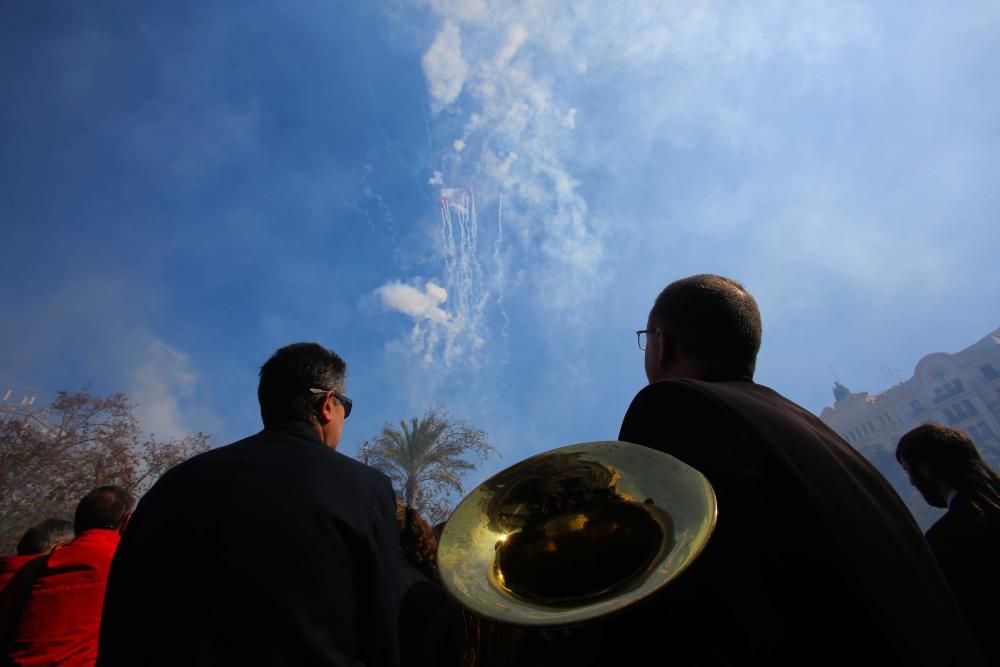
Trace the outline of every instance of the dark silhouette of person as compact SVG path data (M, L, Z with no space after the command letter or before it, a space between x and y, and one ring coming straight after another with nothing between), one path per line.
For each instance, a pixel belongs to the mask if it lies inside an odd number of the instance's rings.
M984 652L993 664L1000 665L1000 517L1000 479L981 457L971 439L961 432L933 422L913 429L900 438L895 455L913 484L930 505L948 510L927 532L926 538Z
M982 658L951 592L913 518L886 480L858 453L807 410L753 380L761 335L760 313L753 297L738 282L716 275L697 275L671 283L659 294L639 335L649 384L636 395L623 420L619 439L667 452L702 472L714 487L718 502L718 523L709 544L688 570L645 603L607 620L603 664L761 665L826 665L863 664L921 666L982 664Z
M431 527L416 510L396 501L396 519L400 534L400 581L401 607L399 624L401 665L426 665L439 664L444 654L454 653L453 647L443 645L440 628L451 604L439 583L436 560L437 540Z
M299 343L279 349L261 368L258 394L264 430L243 440L199 455L169 470L141 500L114 561L109 581L98 663L104 667L158 665L382 666L398 664L399 557L394 494L387 476L335 451L352 404L344 393L346 365L338 355L314 343Z

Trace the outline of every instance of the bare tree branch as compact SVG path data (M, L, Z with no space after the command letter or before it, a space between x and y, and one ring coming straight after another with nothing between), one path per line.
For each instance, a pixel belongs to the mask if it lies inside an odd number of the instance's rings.
M94 487L111 484L122 486L137 496L145 492L163 472L187 458L209 448L208 436L201 433L176 440L162 441L144 435L126 395L94 396L85 389L75 393L61 391L46 410L31 414L0 414L0 553L10 553L25 529L43 519L53 517L70 518L78 500Z

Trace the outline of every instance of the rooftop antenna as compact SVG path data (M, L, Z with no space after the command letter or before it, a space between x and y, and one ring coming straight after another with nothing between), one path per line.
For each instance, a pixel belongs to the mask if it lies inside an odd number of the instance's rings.
M880 367L893 385L899 384L898 376L901 370L883 366Z
M839 383L839 378L832 365L832 364L828 363L828 367L835 380L835 381Z
M12 394L12 390L8 389L4 395L2 400L5 402L8 401Z

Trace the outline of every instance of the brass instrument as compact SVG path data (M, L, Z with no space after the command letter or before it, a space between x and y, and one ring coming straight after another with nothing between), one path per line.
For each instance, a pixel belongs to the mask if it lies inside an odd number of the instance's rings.
M437 557L440 576L449 594L474 613L500 621L526 626L560 626L581 623L630 606L661 588L689 566L706 545L716 524L717 506L714 491L705 476L668 454L618 440L571 445L539 454L507 468L473 490L452 513L441 535Z

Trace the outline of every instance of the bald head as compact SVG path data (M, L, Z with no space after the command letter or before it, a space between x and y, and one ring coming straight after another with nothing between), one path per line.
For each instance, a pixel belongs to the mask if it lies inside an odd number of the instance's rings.
M761 341L761 319L756 301L738 282L718 275L700 274L673 282L659 294L650 313L648 329L662 331L662 336L655 334L649 348L663 347L653 352L664 355L660 360L647 358L647 372L651 381L659 378L668 367L683 367L685 376L708 380L733 379L743 377L752 378Z

